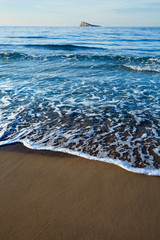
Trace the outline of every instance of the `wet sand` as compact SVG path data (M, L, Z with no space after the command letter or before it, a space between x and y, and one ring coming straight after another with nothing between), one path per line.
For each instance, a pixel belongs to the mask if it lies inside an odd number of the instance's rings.
M101 162L92 161L78 157L72 156L68 154L29 150L20 144L0 147L0 240L73 240L122 240L140 240L158 240L160 237L160 178L131 173L116 166Z

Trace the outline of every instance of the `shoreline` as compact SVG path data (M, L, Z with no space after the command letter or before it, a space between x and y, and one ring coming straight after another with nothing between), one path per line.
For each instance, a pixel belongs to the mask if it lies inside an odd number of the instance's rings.
M16 142L12 143L8 143L0 146L0 149L4 150L7 146L7 150L11 149L12 150L13 149L17 151L23 151L24 149L25 153L27 148L29 150L27 151L32 151L36 153L41 152L48 154L53 154L54 156L54 153L66 154L66 156L71 155L71 156L85 159L95 161L111 164L119 167L129 172L139 174L151 176L158 177L160 176L160 169L158 168L152 169L133 167L130 165L128 161L119 160L119 159L106 158L102 158L90 155L86 153L80 152L79 152L65 148L56 148L58 147L50 148L50 147L45 149L37 148L33 148L33 145L26 144L26 142Z
M91 161L64 153L32 150L25 147L21 144L14 144L0 147L0 197L0 239L6 240L51 239L84 239L88 240L107 239L131 239L157 240L160 234L160 181L159 177L153 177L129 172L117 166L98 161Z

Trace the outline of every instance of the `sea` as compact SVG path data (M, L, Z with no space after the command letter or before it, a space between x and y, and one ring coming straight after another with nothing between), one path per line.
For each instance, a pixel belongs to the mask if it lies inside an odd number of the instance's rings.
M156 176L160 176L160 28L156 27L57 27L0 27L0 146L16 143L23 143L27 148L65 152L94 160L112 163L132 172Z

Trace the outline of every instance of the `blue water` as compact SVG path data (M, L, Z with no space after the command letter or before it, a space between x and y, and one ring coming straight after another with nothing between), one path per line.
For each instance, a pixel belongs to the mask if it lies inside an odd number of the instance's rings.
M36 149L46 149L67 152L92 159L113 163L133 172L155 175L160 175L160 28L117 28L101 27L97 28L65 27L0 27L0 145L22 142L25 146Z

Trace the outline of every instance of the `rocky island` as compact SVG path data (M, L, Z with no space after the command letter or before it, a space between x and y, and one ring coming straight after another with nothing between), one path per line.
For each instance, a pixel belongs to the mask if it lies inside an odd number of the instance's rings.
M84 22L82 21L80 25L80 27L101 27L98 25L93 25L86 22Z

